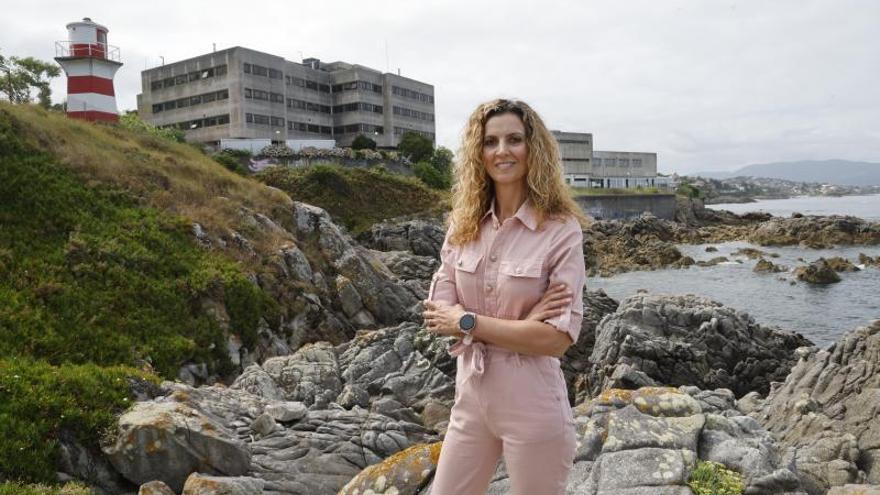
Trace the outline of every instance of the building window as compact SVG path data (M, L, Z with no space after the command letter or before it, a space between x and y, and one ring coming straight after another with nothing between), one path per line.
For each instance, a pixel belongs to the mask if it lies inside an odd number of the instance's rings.
M435 134L432 132L424 131L408 128L398 127L394 127L393 131L395 136L401 136L407 133L415 133L423 136L433 140L435 139Z
M270 117L265 115L246 113L246 122L255 124L260 125L270 125Z
M284 118L276 117L271 117L271 125L274 127L284 127Z
M392 86L392 93L395 95L419 101L426 104L434 104L434 97L430 95L413 90L397 86Z
M269 78L274 79L279 79L279 80L283 78L283 74L281 71L274 69L269 68L268 70L268 74Z
M187 73L158 80L151 81L150 85L151 91L157 90L208 78L226 75L226 65L221 65Z
M642 160L637 158L633 158L635 159L632 159L632 164L633 168L640 168L642 165Z
M425 112L422 112L404 107L393 106L393 114L409 118L427 121L430 122L434 122L434 114Z
M252 73L252 68L251 64L247 63L244 63L243 66L243 71L248 74Z
M627 158L620 158L619 161L619 166L625 168L629 167L629 159Z

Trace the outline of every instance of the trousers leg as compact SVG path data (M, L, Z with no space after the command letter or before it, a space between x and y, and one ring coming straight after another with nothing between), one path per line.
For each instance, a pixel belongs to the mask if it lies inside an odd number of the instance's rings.
M573 459L576 448L576 442L574 430L564 432L557 438L553 438L540 442L531 442L527 444L511 443L505 443L503 447L504 458L511 484L513 495L531 495L535 494L550 495L564 495L566 491L567 479L573 464Z
M492 433L485 422L478 400L478 387L473 383L480 380L475 377L460 387L457 399L451 412L449 426L443 442L436 472L434 477L430 495L484 495L491 479L495 472L498 459L500 458L502 446L501 440Z
M564 495L568 476L572 467L576 448L576 437L573 417L568 403L565 383L556 361L548 357L532 356L523 356L518 359L510 359L493 362L484 390L491 388L490 416L493 427L502 440L504 457L513 495Z

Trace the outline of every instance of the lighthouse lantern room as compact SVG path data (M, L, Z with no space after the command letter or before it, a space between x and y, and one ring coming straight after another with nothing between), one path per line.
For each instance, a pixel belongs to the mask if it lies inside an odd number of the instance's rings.
M107 44L108 29L87 17L82 20L67 24L68 40L56 42L56 61L61 65L67 76L68 97L67 102L67 112L70 117L93 121L118 121L118 115L113 84L113 79L116 72L122 65L118 48Z

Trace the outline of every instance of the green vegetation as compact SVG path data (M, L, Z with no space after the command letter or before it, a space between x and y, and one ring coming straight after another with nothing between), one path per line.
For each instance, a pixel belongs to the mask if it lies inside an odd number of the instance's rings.
M142 120L136 112L127 112L120 116L119 123L122 127L130 130L151 135L179 143L185 142L185 134L182 130L174 128L158 128Z
M84 445L97 447L99 435L112 426L114 415L128 407L132 398L129 390L133 381L159 383L156 378L132 368L123 366L101 367L91 364L54 366L42 361L36 361L26 358L0 358L0 434L4 446L0 451L0 472L9 479L51 483L55 480L58 432L63 429ZM55 493L6 485L0 493Z
M407 132L403 134L397 148L401 154L409 159L413 163L430 160L434 152L433 140L414 132Z
M376 150L377 143L374 140L367 137L360 133L353 141L351 147L354 150L361 150L363 149Z
M27 485L18 483L6 482L8 483L0 483L0 495L92 495L93 492L85 486L77 483L68 483L62 486L57 486L38 484Z
M688 485L696 495L739 495L743 493L745 488L741 474L725 468L722 464L710 461L699 461L697 467L692 473L688 481Z
M418 162L413 167L413 171L416 177L429 187L436 189L449 189L450 185L450 177L444 174L428 162Z
M47 108L51 107L51 98L50 79L60 75L60 69L55 63L49 63L30 57L20 58L14 56L7 58L0 54L0 93L4 94L9 101L15 103L28 103L32 101L31 89L37 90L37 100L41 107Z
M648 188L638 187L633 189L615 188L590 188L570 187L570 189L572 196L607 195L626 195L649 194L662 194L668 192L655 187L646 187Z
M174 379L180 366L188 362L205 363L210 371L223 377L232 370L226 349L229 332L239 335L246 346L253 347L261 317L274 323L277 304L250 282L239 262L197 246L190 231L192 222L170 211L198 214L202 225L232 225L252 235L235 223L239 205L283 206L290 200L257 182L232 175L200 152L144 131L78 122L26 105L0 104L0 297L0 435L4 446L0 451L0 471L4 479L25 483L54 482L59 436L63 430L88 448L97 448L101 434L112 425L113 416L130 404L132 381L159 381L157 376L134 368L147 363L165 378ZM208 300L223 304L229 317L228 331L204 307ZM0 486L1 493L64 493L8 483ZM210 198L226 193L219 203ZM210 208L231 203L232 207Z
M355 234L368 229L373 224L382 220L399 216L442 211L448 203L444 195L428 188L417 179L385 172L382 168L350 168L337 165L315 165L299 169L291 169L284 167L273 167L262 172L255 177L267 184L287 192L293 199L321 207L328 211L337 223L341 223Z
M682 182L677 189L676 192L677 195L682 196L693 199L703 198L703 193L700 189L693 185L686 182Z

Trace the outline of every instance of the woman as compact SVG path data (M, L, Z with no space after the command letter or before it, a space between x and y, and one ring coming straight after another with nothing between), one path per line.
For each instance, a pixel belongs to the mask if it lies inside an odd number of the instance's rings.
M575 450L574 423L558 358L578 338L583 314L582 292L585 280L581 227L586 220L564 186L557 143L538 115L525 102L497 100L480 105L469 118L456 168L450 224L441 253L441 266L433 277L424 315L427 329L437 334L462 338L449 351L457 357L456 396L432 488L431 495L465 495L485 493L499 458L503 454L514 494L563 495Z

